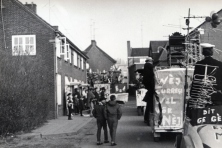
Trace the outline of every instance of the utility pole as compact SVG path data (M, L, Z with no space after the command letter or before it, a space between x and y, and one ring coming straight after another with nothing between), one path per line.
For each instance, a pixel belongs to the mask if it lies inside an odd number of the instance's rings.
M186 56L185 54L186 61L185 68L185 79L184 94L184 111L186 110L185 105L186 98L187 94L188 83L187 81L188 67L188 59L189 61L188 53L188 49L190 45L189 46L190 42L190 39L189 34L190 24L189 26L190 22L190 9L189 7L188 14L188 18L186 19L187 31L187 36L185 41L189 40L188 41L188 45L187 43L185 52Z

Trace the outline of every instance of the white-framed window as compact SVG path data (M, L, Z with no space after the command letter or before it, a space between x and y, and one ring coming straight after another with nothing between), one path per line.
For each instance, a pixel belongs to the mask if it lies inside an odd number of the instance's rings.
M81 56L81 67L83 71L84 69L84 60Z
M55 40L56 53L57 57L60 57L61 45L61 41L59 37L56 37Z
M78 66L78 60L77 56L78 56L76 52L74 50L73 53L73 64L76 66Z
M70 62L71 60L70 61L71 57L71 52L69 44L66 44L66 51L64 59L67 61L69 60Z
M60 47L61 45L60 50L60 55L64 55L65 57L67 49L66 41L66 37L59 37L59 38L61 41Z
M78 67L81 68L81 58L79 54L78 57Z
M62 92L61 88L62 90L61 85L61 75L60 74L56 74L57 82L57 101L58 105L61 105L62 99L62 94L60 93Z
M12 54L13 56L24 55L36 55L36 35L13 35L12 38Z

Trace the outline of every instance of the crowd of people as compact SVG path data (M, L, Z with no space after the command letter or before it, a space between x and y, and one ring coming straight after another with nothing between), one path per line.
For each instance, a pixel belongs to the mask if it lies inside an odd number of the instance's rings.
M93 116L92 113L92 111L97 101L100 102L107 99L107 95L105 94L105 90L106 91L104 87L100 88L96 88L88 87L90 88L85 88L79 89L81 88L75 88L73 93L68 93L67 96L67 110L68 120L72 120L72 116L74 115L78 115L83 116L83 111L88 111L91 117Z

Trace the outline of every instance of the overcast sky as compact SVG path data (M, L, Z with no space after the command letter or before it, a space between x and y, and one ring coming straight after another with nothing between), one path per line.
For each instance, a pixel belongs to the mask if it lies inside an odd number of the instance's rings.
M91 40L95 39L98 46L108 54L115 59L120 58L126 61L127 53L127 41L130 41L132 47L149 47L149 42L152 40L168 40L168 36L175 32L180 32L185 35L187 32L180 28L186 27L184 18L188 15L189 8L192 16L209 16L212 11L218 12L222 7L222 0L143 0L20 0L24 5L25 2L37 4L37 14L52 25L58 25L60 31L66 35L80 50L84 50L91 44ZM204 21L204 19L191 19L190 27L195 27Z

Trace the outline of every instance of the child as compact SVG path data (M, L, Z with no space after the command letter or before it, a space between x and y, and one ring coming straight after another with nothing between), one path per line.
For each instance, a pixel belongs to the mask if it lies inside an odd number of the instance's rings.
M101 131L102 127L104 131L104 143L109 143L108 139L107 124L104 114L105 102L106 101L100 102L97 101L93 111L93 115L97 120L97 145L99 145L104 144L101 141Z

